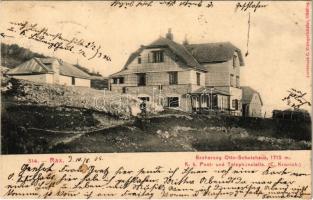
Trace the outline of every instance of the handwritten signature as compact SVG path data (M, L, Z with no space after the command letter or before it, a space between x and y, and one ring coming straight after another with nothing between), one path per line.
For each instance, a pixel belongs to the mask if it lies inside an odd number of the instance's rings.
M250 9L254 11L252 12L256 12L258 9L262 8L266 8L267 6L266 4L262 4L261 1L259 1L256 3L253 1L249 1L251 2L243 2L245 3L238 2L236 5L235 11L239 10L245 12L245 11L249 11Z

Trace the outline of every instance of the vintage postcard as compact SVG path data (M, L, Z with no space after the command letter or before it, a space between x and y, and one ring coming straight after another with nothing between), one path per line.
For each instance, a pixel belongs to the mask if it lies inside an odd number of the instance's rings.
M0 6L1 72L1 117L0 198L8 199L311 199L312 78L311 63L311 1L205 1L173 0L151 1L144 0L126 1L1 1Z

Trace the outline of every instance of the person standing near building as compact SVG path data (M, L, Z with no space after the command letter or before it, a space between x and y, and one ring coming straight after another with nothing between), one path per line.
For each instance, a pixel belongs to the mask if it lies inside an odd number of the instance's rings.
M142 100L141 105L140 103L141 116L145 118L146 118L147 114L146 109L146 100Z

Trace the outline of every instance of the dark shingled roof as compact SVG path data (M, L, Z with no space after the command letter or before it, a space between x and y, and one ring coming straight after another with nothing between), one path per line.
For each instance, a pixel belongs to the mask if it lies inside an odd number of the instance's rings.
M137 51L131 54L124 67L125 69L144 49L151 48L162 48L166 47L170 49L181 61L189 67L204 71L207 71L206 68L199 64L197 61L184 46L166 38L160 37L160 38L150 44L149 45L140 47Z
M247 104L250 103L253 97L253 94L256 94L254 93L258 94L259 97L262 105L263 105L263 102L260 93L248 86L243 86L241 87L242 89L242 100L243 104Z
M207 71L205 67L200 64L207 63L225 62L232 59L235 51L237 53L239 58L240 66L244 66L244 61L240 49L235 46L229 42L211 43L182 45L175 42L171 40L166 38L161 37L147 46L141 46L136 52L132 53L125 64L124 69L126 69L129 64L145 49L152 48L162 48L166 47L170 49L179 59L181 61L189 67L204 71Z
M242 51L229 42L220 42L218 43L210 43L198 44L194 44L184 45L187 49L195 58L200 64L203 63L207 63L224 62L232 59L235 51L236 52L237 52L239 58L240 66L244 66L244 61L241 52Z
M90 78L89 74L86 73L74 66L70 64L59 59L53 58L34 58L21 64L15 68L9 71L7 74L11 75L24 74L37 74L54 73L54 72L51 65L54 61L58 62L60 66L60 73L61 75L74 77L88 79Z

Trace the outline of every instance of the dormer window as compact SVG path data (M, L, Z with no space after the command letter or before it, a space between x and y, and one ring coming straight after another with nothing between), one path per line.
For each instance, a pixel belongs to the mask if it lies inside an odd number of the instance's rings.
M161 50L157 50L159 51L152 51L152 56L153 54L152 58L152 62L155 63L159 63L164 62L164 52Z
M139 55L137 60L139 65L140 63L141 65L141 55Z

